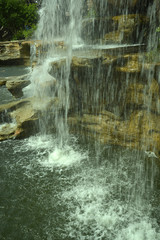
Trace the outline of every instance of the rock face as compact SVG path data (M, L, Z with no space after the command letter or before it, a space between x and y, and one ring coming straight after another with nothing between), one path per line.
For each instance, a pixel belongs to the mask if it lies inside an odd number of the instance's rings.
M142 150L155 152L157 156L160 156L160 106L159 67L159 62L154 63L148 62L147 54L133 46L132 53L128 54L127 47L112 49L92 49L76 54L72 59L70 79L70 111L69 122L71 131L75 132L80 131L80 133L93 138L105 144L112 144L134 148ZM56 72L57 80L65 64L65 60L52 64L52 69L51 73Z
M148 18L142 15L136 14L132 14L128 15L124 15L118 16L112 18L115 31L110 32L105 35L104 38L104 42L107 43L129 43L144 42L144 41L147 36L149 20Z
M25 138L35 134L40 131L39 124L40 121L44 121L43 118L45 118L44 113L49 114L54 105L56 100L51 98L50 98L43 100L41 99L42 102L40 104L40 99L34 98L28 98L16 101L7 104L1 105L0 106L0 141L8 139L23 138ZM51 115L50 119L52 123Z
M121 47L109 49L90 49L79 52L75 52L72 59L70 77L70 102L69 117L68 121L70 126L71 131L78 130L83 134L97 139L104 144L112 144L140 149L142 150L155 152L157 156L160 156L160 90L159 82L157 78L159 70L159 62L154 64L147 62L147 57L145 53L141 52L137 53L138 49L133 47L130 55L126 47ZM42 105L34 104L40 100L32 99L24 99L0 106L0 117L1 121L0 136L0 140L4 140L10 138L26 137L31 135L38 131L37 124L43 112ZM16 97L21 97L23 87L31 83L25 80L25 76L17 77L14 82L12 78L1 79L1 85L5 85ZM51 68L49 76L50 82L40 83L40 88L48 92L48 87L50 90L56 86L56 81L51 75L56 74L56 79L60 78L62 68L64 70L65 60L63 60L51 63ZM51 90L50 98L43 100L44 109L53 113L53 105L56 99L51 99ZM38 70L37 72L37 82L38 80Z
M112 144L135 148L147 151L154 151L158 157L160 155L160 88L156 70L160 63L151 64L147 62L145 53L124 54L122 53L117 56L114 55L114 51L110 51L110 55L103 52L103 54L88 58L74 57L72 61L72 68L71 87L72 91L71 96L71 106L77 113L69 118L69 122L72 130L77 132L79 127L80 132L105 144Z
M69 81L70 85L70 102L68 123L70 127L70 131L75 131L98 140L104 144L112 144L154 152L159 158L160 154L160 82L159 76L160 66L160 59L154 57L154 61L151 61L146 53L145 44L134 45L131 43L145 43L150 31L148 31L149 17L146 13L148 8L152 6L155 10L157 0L152 5L152 1L145 0L144 2L137 0L116 1L116 6L114 10L115 1L107 1L108 10L106 10L106 4L102 1L93 0L88 7L92 16L87 16L83 21L82 36L88 43L103 43L125 44L123 45L114 45L107 49L105 45L95 46L87 46L83 49L74 50L71 65ZM32 98L15 101L6 105L0 105L0 140L4 140L10 138L26 137L38 131L37 123L49 114L51 121L46 123L52 128L54 115L53 107L55 103L60 109L59 99L55 99L56 95L58 79L62 79L66 62L65 57L50 63L50 72L44 76L40 66L36 67L36 74L35 84L38 88L41 99ZM19 41L17 42L6 42L0 45L1 56L0 61L1 65L16 62L16 64L22 63L23 58L23 64L29 62L30 53L31 47L35 52L35 57L39 53L47 50L49 42L42 47L41 42L34 42L30 41L26 42ZM23 88L31 83L24 77L14 79L0 79L0 86L5 85L8 89L15 97L19 98L23 97ZM56 50L65 56L67 46L62 42L55 42ZM127 15L124 13L122 5L126 4L128 13ZM45 92L45 99L42 98L42 92ZM52 90L54 90L55 95L53 100ZM33 65L37 64L35 59ZM46 79L45 83L42 78ZM43 104L39 104L41 100ZM153 32L154 28L150 30Z
M124 120L111 113L112 112L103 111L97 115L85 114L81 117L70 117L69 122L71 126L71 130L73 131L78 129L77 125L78 125L82 133L89 137L99 141L104 144L110 144L123 146L131 148L135 148L141 150L154 152L157 156L157 158L160 157L160 133L159 129L160 117L142 110L143 111L134 111L127 120Z
M4 86L5 85L9 92L16 98L21 98L23 95L22 89L30 84L30 80L28 80L28 76L27 74L25 75L20 76L6 77L0 77L0 86Z
M114 43L140 43L145 42L153 28L153 26L150 26L150 20L148 14L149 11L154 13L158 11L155 10L158 9L158 3L152 2L154 1L144 0L142 4L142 2L138 0L117 0L113 1L111 0L107 1L91 0L88 5L87 11L84 15L84 18L82 24L82 37L86 42L94 44L95 43L103 43L107 44Z
M0 118L1 122L0 133L0 140L5 140L10 138L14 138L22 136L24 133L25 131L25 136L27 136L31 135L31 132L29 132L29 123L33 123L36 119L37 121L37 113L38 112L34 111L33 104L31 100L32 99L24 99L26 100L21 100L6 104L0 106ZM28 125L28 127L27 128L23 128L22 125L24 124ZM33 131L33 126L32 129Z
M13 65L20 65L31 66L31 61L30 57L34 54L34 59L32 59L32 65L35 65L37 61L36 57L42 52L46 50L49 44L47 42L46 45L42 47L42 45L41 41L35 40L37 41L32 40L28 41L22 40L18 40L16 41L12 41L0 42L0 66ZM55 41L54 43L58 50L64 47L64 42L62 41Z
M144 43L149 34L148 30L149 24L149 18L144 15L136 14L129 14L127 15L120 15L112 17L96 18L98 17L92 18L87 18L83 20L82 35L85 41L91 43L103 42L103 44L111 44L115 43L116 44L125 43L129 44L130 43Z
M20 98L23 97L23 93L22 89L30 84L30 82L31 81L27 80L27 75L23 75L25 76L15 77L8 78L5 85L6 85L6 87L11 94L16 98Z
M10 42L0 42L0 54L1 52L0 61L0 65L29 65L30 59L30 46L31 42L19 41L12 41Z

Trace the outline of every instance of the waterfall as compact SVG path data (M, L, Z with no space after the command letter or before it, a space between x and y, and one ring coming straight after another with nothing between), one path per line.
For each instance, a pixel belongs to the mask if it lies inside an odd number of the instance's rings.
M81 29L81 1L68 0L64 1L54 0L44 0L39 11L39 22L34 36L35 42L31 50L31 62L33 63L36 56L36 45L39 44L39 48L37 66L33 70L31 74L31 87L30 85L31 94L37 98L35 101L35 107L40 109L42 113L42 117L39 122L41 133L47 133L48 126L50 125L49 130L54 124L57 133L57 137L61 146L63 141L67 141L68 135L67 118L70 101L70 93L69 84L70 68L72 57L72 52L74 47L82 42L80 37ZM56 63L59 62L61 66L59 70L53 69L54 63ZM53 105L52 109L45 104L51 103Z
M157 100L158 92L157 82L153 80L154 70L146 70L146 59L143 50L147 48L151 50L153 46L151 42L155 27L151 28L147 36L148 25L155 21L154 15L155 5L151 6L148 0L143 1L146 7L144 11L142 1L116 0L114 9L114 1L106 0L92 0L88 1L72 0L43 0L39 13L40 17L37 29L35 33L35 42L32 48L32 54L31 61L33 65L38 54L38 60L30 75L31 82L28 93L35 98L34 107L39 110L39 119L40 137L34 136L13 150L22 155L27 152L31 159L27 162L23 159L25 167L20 166L25 173L25 179L35 180L33 186L35 197L35 213L41 211L42 227L42 232L34 233L37 239L61 240L65 239L90 240L159 240L160 236L157 200L159 196L159 172L157 168L158 157L158 146L157 142L159 130L154 121L158 113L158 103L152 112L152 99ZM70 122L74 137L69 134L68 122ZM70 118L69 110L74 111ZM23 232L28 231L25 225ZM150 9L152 14L148 20ZM145 40L148 36L147 47ZM147 16L141 16L145 12Z

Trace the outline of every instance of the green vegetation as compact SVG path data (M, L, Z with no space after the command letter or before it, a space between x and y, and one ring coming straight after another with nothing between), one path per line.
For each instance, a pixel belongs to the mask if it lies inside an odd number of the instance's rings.
M24 0L0 0L0 39L1 41L6 40L13 40L29 38L32 34L36 27L36 24L38 19L37 6L35 3L29 4Z
M157 27L156 31L159 35L160 31L160 25L159 27ZM158 43L158 49L160 49L160 38L159 36Z

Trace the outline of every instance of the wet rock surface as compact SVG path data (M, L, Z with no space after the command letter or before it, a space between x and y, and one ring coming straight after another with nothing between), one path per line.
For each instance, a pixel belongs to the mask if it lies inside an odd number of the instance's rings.
M37 119L37 111L34 110L33 103L31 99L24 99L26 100L21 100L12 102L7 104L1 105L0 106L0 117L1 121L0 134L0 140L4 140L12 138L15 138L19 136L25 131L27 131L26 134L27 137L28 127L25 129L22 128L22 124L24 124L24 122L29 122Z
M5 42L0 42L0 54L1 52L0 59L0 64L1 66L8 65L29 65L30 61L30 48L31 42L23 41L7 41Z
M69 81L70 87L70 102L68 122L70 126L70 130L78 132L94 139L98 139L101 143L119 145L153 152L160 157L160 83L159 79L160 63L160 59L155 59L154 54L146 53L146 45L150 34L156 30L150 24L150 17L147 12L150 9L158 9L158 1L144 1L136 0L116 1L116 8L115 1L108 0L106 5L103 1L93 0L87 6L87 15L84 16L82 24L82 37L88 45L73 50L72 57ZM37 86L38 90L37 95L39 98L22 99L0 106L0 119L1 123L0 134L0 140L4 140L9 138L26 137L31 135L38 131L37 127L37 123L44 113L53 115L53 106L56 102L60 109L62 107L56 95L56 90L59 78L60 80L65 70L66 62L67 46L64 41L55 41L55 56L57 52L61 58L50 63L50 70L43 77L43 68L41 72L41 66L36 66L38 54L46 53L50 43L43 44L39 41L15 41L0 43L0 65L30 65L30 51L34 51L35 58L32 62L32 67L37 69L35 80L30 86L30 82L26 76L6 78L0 78L0 86L5 86L15 98L23 98L24 88ZM48 125L53 125L53 117ZM158 20L157 13L160 11L156 10L156 17ZM51 96L54 89L55 96ZM127 14L122 10L127 9ZM42 81L44 77L47 81ZM48 96L44 99L43 95Z
M23 95L22 89L30 84L30 80L28 78L28 74L24 74L26 75L17 76L5 77L0 77L0 86L4 86L5 85L9 92L16 98L21 98Z
M69 118L69 122L71 127L71 131L76 132L80 129L80 133L106 144L111 144L135 148L150 152L154 152L158 158L160 155L160 114L160 88L158 79L155 77L158 75L155 70L159 66L158 62L153 65L146 62L145 57L145 53L140 53L136 54L120 54L116 57L115 55L105 55L105 54L93 59L82 59L74 58L72 64L72 75L73 93L71 97L74 108L77 110L77 114ZM99 70L98 75L97 74L97 69Z
M149 19L146 17L142 15L136 14L128 14L130 15L125 15L115 16L112 18L113 22L113 29L115 29L115 31L110 32L105 35L104 38L104 42L107 43L129 43L144 42L144 41L147 36ZM143 39L142 37L143 35Z
M109 144L131 148L135 148L141 150L149 152L154 152L156 157L156 158L160 157L160 133L159 129L160 117L145 111L135 111L131 114L129 119L125 120L119 118L115 115L112 115L111 112L104 111L98 115L84 114L82 117L78 116L74 116L69 118L69 122L71 131L76 132L80 129L81 134L83 134L87 137L94 139L101 142L103 144Z
M72 60L70 78L70 105L68 121L72 132L79 129L81 133L92 137L105 144L112 144L141 149L145 151L154 151L158 157L160 154L160 128L159 124L160 120L159 114L160 112L160 88L155 69L158 69L159 63L152 64L148 64L144 61L145 57L145 53L139 53L123 54L123 51L116 56L115 51L91 50L80 55L76 53ZM35 128L42 111L42 106L37 99L22 99L11 103L0 106L1 123L7 122L1 129L1 140L17 137L27 137L39 130ZM51 63L50 81L45 83L40 83L40 87L44 90L56 87L56 81L61 73L61 69L65 64L65 60L63 60ZM23 88L31 82L24 80L26 76L20 76L14 81L10 78L4 79L0 79L1 85L5 84L14 96L16 92L21 95ZM50 109L55 100L45 99L44 105ZM56 71L56 79L51 76ZM148 76L148 72L154 73ZM37 106L34 102L38 102Z
M86 56L79 56L75 55L72 59L70 79L71 95L71 101L69 113L75 117L68 118L72 125L77 124L88 133L100 139L101 142L108 143L130 147L134 147L146 150L158 152L160 148L159 143L160 134L159 129L160 96L159 95L160 90L158 80L154 78L147 79L145 72L158 68L159 63L155 64L153 69L153 65L149 65L144 64L144 59L145 55L141 53L126 54L122 52L116 56L113 49L106 52L102 50L93 50L85 51ZM2 135L1 140L20 135L25 137L31 134L32 125L38 120L38 113L41 109L35 110L32 101L26 99L1 106L0 111L4 119L8 119L8 123L14 120L17 124L17 128L7 125L2 131L7 133ZM28 80L24 80L26 76L19 76L13 82L13 78L0 78L1 85L5 84L8 89L15 96L22 97L22 89L30 83ZM65 63L65 59L51 63L52 67L51 74L57 71L57 79ZM56 80L47 82L39 85L44 89L53 87L54 88L56 84ZM110 75L108 77L108 71L110 71ZM125 82L128 77L128 83Z

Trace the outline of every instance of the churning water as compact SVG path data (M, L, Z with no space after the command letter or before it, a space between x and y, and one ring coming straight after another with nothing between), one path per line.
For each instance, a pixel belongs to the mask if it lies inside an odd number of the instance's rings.
M160 240L160 222L158 205L158 201L160 194L156 187L159 180L155 163L153 158L146 160L144 153L136 151L130 151L122 148L107 146L103 147L96 144L83 141L81 143L76 141L75 137L71 137L70 144L59 148L57 139L53 139L53 136L36 136L26 140L20 141L8 141L0 143L1 173L1 186L0 190L1 194L1 214L0 239L7 240L29 239L46 240L132 240Z
M154 156L150 157L141 152L108 145L104 146L96 142L89 142L85 139L77 138L68 134L67 119L69 104L69 82L70 66L74 45L82 44L79 37L81 20L81 1L68 0L64 1L52 0L44 0L40 12L40 20L35 38L42 40L42 53L39 53L39 65L31 72L31 79L32 83L29 90L26 94L30 93L39 99L39 105L46 98L57 98L60 102L57 107L52 107L55 115L54 121L57 131L56 135L48 135L45 128L50 117L46 111L44 119L40 123L41 134L25 140L4 141L0 143L0 164L1 168L0 189L0 216L1 220L0 229L0 239L5 240L160 240L160 220L159 199L160 195L159 188L159 175ZM58 60L66 62L58 79L53 75L49 75L51 63ZM65 40L67 48L65 55L58 54L55 45L55 40ZM55 88L46 90L43 85L49 82L55 83ZM34 50L31 58L34 60Z

